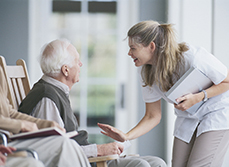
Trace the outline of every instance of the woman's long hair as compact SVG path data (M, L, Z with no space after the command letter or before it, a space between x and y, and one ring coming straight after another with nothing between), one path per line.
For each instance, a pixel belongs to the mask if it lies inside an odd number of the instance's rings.
M145 47L149 45L152 42L154 42L156 47L153 59L154 63L153 65L147 64L143 65L141 73L143 81L146 84L143 86L152 86L155 82L161 90L165 92L169 90L173 85L180 77L179 74L179 70L182 70L184 67L184 61L183 52L188 51L188 46L184 43L177 43L176 39L176 35L174 30L171 24L160 24L154 21L143 21L133 26L128 32L128 37L136 43L141 44Z

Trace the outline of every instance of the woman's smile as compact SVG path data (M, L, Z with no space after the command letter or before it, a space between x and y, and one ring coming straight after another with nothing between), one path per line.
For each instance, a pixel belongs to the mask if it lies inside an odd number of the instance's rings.
M134 58L134 62L136 62L138 59L139 58Z

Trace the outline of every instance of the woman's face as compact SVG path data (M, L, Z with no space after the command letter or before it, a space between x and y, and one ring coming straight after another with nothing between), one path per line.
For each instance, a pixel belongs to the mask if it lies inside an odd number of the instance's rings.
M155 49L155 45L152 41L148 46L145 47L141 44L136 44L133 40L132 41L130 37L129 40L129 45L130 49L129 50L128 55L131 56L135 64L135 66L139 67L140 66L147 64L151 64L152 66L153 62L153 54Z

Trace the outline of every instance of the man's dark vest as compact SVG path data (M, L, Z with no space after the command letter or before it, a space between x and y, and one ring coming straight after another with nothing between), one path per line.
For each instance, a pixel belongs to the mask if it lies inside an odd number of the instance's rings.
M44 81L44 80L40 79L33 87L26 97L22 102L19 107L18 111L31 115L33 114L33 110L34 108L40 100L44 97L51 99L56 105L59 111L61 117L64 123L64 127L68 133L69 132L75 130L76 130L80 133L78 135L72 139L74 139L81 145L87 145L88 143L87 139L88 135L86 131L79 131L78 130L78 124L71 107L69 99L63 91L57 87Z

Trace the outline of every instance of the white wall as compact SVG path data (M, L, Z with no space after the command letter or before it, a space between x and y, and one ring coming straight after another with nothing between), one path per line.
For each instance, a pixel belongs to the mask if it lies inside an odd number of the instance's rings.
M28 57L28 25L28 0L22 0L18 1L10 0L0 0L0 55L4 56L7 64L16 64L16 60L20 58L24 59L27 63Z
M138 138L138 153L141 155L151 155L160 157L165 160L166 158L166 145L165 143L167 139L166 132L166 128L167 122L166 118L168 113L166 110L166 104L164 101L162 104L162 118L160 122L156 127L146 134ZM139 21L148 20L156 20L160 22L166 22L167 20L166 11L167 9L166 0L139 0ZM138 90L139 88L138 97L138 111L137 109L138 115L138 121L144 116L145 112L145 104L142 97L141 86L139 80L138 81Z
M38 58L40 51L41 47L46 43L50 42L51 38L50 37L50 23L49 25L50 20L50 16L52 12L52 1L50 0L38 0L40 1L34 0L28 0L29 5L28 10L29 10L28 14L29 20L28 28L29 26L28 51L29 55L28 59L28 69L30 76L31 85L32 85L39 80L42 75L42 74L38 60Z
M228 51L229 45L229 9L229 1L227 0L215 0L214 3L214 25L213 42L212 40L213 48L213 54L222 62L229 68L229 55ZM228 151L225 158L224 163L222 167L228 167L229 165L229 149Z

